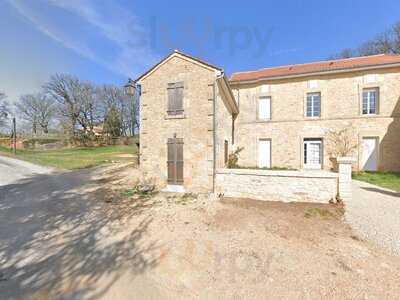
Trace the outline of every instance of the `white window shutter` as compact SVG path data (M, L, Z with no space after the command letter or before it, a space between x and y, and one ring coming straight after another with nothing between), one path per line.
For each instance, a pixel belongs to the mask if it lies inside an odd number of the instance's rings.
M271 100L269 97L259 98L259 109L258 107L259 119L262 120L266 120L270 119L271 115Z

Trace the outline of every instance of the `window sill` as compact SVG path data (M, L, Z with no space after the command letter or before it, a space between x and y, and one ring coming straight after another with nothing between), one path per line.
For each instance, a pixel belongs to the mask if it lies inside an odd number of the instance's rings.
M266 123L271 122L271 119L258 119L257 118L256 123Z
M165 115L165 118L163 119L185 119L186 117L186 115L185 114L182 114L178 115Z
M380 115L376 113L374 114L361 114L361 117L366 117L367 118L379 116Z
M305 116L304 119L307 120L319 120L323 118L320 116L311 117Z

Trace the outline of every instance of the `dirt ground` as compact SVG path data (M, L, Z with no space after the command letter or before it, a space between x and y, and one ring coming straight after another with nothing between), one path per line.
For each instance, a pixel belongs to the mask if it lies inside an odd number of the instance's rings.
M126 209L136 209L138 214L135 222L129 221L132 228L147 218L151 218L147 233L149 240L157 241L157 264L148 274L154 281L161 295L172 298L222 298L253 299L263 297L271 298L304 299L331 298L349 299L400 298L400 257L393 256L367 242L360 240L343 221L343 207L302 203L287 204L278 202L265 202L246 199L212 199L204 195L176 195L159 193L148 199L141 199L136 195L114 199L111 205L122 206ZM119 187L133 185L135 176L124 176L132 179ZM128 174L135 171L127 170Z
M92 220L86 224L96 229L91 240L90 252L85 249L85 240L79 240L79 244L72 250L74 259L69 260L70 250L56 258L64 261L60 265L65 270L72 270L57 278L57 283L38 286L27 298L34 299L244 299L272 298L295 299L398 299L400 295L400 257L394 256L365 241L360 240L343 221L343 208L335 205L297 204L257 201L246 199L214 199L205 195L180 195L157 193L151 195L139 194L132 190L140 175L130 166L115 165L107 168L98 168L90 174L90 184L79 188L86 194L94 195L84 201L91 201L106 222L97 228ZM68 243L68 236L57 243ZM85 214L79 218L88 218Z

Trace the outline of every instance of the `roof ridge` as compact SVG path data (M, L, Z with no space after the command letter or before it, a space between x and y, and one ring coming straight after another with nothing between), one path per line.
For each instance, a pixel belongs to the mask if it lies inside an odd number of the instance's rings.
M358 59L362 58L366 58L382 56L399 56L400 58L400 55L396 54L383 53L381 54L369 55L353 57L349 58L338 59L328 60L324 60L309 62L305 63L293 64L282 65L278 66L270 67L263 68L249 71L245 71L233 72L231 76L235 74L239 74L257 72L261 71L266 70L281 68L299 66L309 65L313 64L333 62L339 62Z
M143 73L134 80L136 82L140 80L144 77L151 73L154 70L161 64L163 63L175 55L179 55L203 65L207 67L218 71L223 72L223 69L207 62L202 59L192 56L181 51L177 49L175 49L172 51L158 62L158 63L155 64L145 72Z

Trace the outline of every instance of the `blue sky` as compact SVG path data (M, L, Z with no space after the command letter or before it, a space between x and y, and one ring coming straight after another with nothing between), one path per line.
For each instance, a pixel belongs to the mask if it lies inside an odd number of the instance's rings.
M21 94L38 91L52 73L70 73L97 83L123 84L129 76L134 78L172 50L178 49L224 68L227 73L278 65L312 61L324 59L344 48L354 47L378 34L400 19L400 6L396 0L380 1L364 0L344 1L304 1L296 0L235 2L231 1L171 1L93 0L0 0L0 90L7 93L12 102Z

